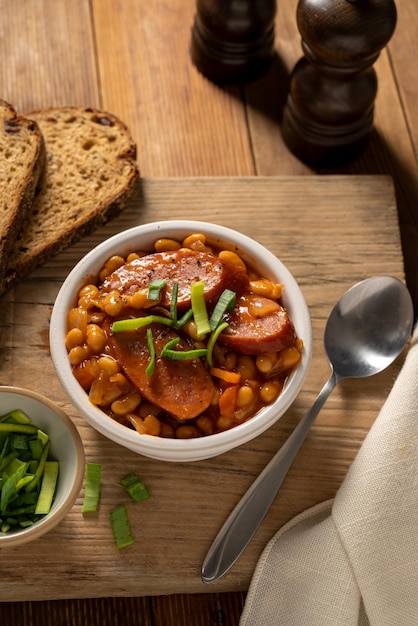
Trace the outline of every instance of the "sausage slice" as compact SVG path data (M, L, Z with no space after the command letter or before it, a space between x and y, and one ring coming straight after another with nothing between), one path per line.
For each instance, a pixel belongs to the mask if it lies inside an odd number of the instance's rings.
M192 419L207 409L212 399L214 391L214 386L211 378L203 363L198 359L180 361L157 357L154 371L152 375L147 377L145 372L150 360L146 337L146 329L142 328L137 330L117 333L109 336L109 342L119 363L127 377L145 398L168 413L180 419ZM177 336L171 329L159 324L153 324L152 328L154 345L158 356L167 342ZM191 349L187 346L183 345L183 350Z
M227 287L238 295L242 294L248 287L249 280L245 271L238 266L220 260L213 254L184 249L176 251L150 254L123 265L103 281L102 291L116 291L122 294L132 295L139 289L148 287L153 279L162 279L168 283L162 292L161 306L169 308L173 283L178 283L178 297L177 304L179 309L186 309L191 303L190 295L192 282L204 281L205 287L205 298L208 305L215 305L223 290Z
M243 354L259 354L265 352L276 352L293 345L296 338L295 330L287 312L281 305L274 301L263 297L252 295L245 295L238 299L235 308L230 314L228 319L229 327L219 335L218 341L230 349Z

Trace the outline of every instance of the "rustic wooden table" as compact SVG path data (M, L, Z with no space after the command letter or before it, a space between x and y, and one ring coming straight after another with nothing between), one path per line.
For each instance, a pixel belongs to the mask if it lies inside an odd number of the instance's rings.
M397 32L376 63L379 83L374 131L366 150L358 160L338 170L314 171L297 160L282 143L280 128L281 112L286 94L288 73L302 53L295 20L296 0L280 0L276 29L277 59L267 76L245 87L218 88L198 73L189 59L190 30L195 9L194 0L150 1L74 0L71 4L49 0L1 0L1 98L10 101L21 114L51 105L77 105L101 107L119 115L128 125L138 147L138 161L143 179L140 194L119 218L39 270L3 299L0 314L0 383L26 385L50 396L66 407L85 440L87 459L103 463L105 483L101 508L96 518L82 519L80 500L57 530L24 553L12 550L1 559L0 615L4 622L35 626L64 623L114 625L116 616L133 626L237 624L253 569L266 542L283 523L309 506L334 495L389 390L401 362L368 382L346 381L333 393L288 475L281 492L251 545L228 575L211 587L203 587L199 574L202 559L225 516L307 409L328 375L321 339L325 320L335 300L352 282L377 272L405 276L416 306L418 302L418 175L416 159L418 124L417 70L409 58L418 34L418 19L413 0L399 2ZM213 460L184 465L158 463L124 452L90 429L67 402L50 364L47 340L50 309L63 278L77 259L96 242L128 225L174 216L206 219L238 228L265 243L287 264L301 284L312 313L315 364L294 407L266 434L236 451ZM115 477L128 466L142 474L153 494L134 522L135 546L119 553L114 549L107 522L108 510L119 498ZM263 219L253 219L262 206Z

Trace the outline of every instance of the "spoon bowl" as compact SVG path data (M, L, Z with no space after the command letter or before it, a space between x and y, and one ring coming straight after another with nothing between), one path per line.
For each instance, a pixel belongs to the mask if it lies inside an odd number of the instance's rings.
M331 369L331 375L312 406L288 439L271 460L238 503L220 530L208 552L203 564L201 573L203 582L208 583L214 582L227 572L249 543L270 507L292 463L320 410L336 384L344 378L360 378L377 374L391 364L402 351L411 335L414 315L412 300L406 287L399 279L389 276L376 276L357 283L346 292L332 310L326 325L324 336L324 345Z
M349 378L368 377L381 371L390 365L403 349L411 333L413 318L413 309L410 295L404 284L399 280L390 276L376 276L356 284L346 292L332 310L325 329L324 338L324 345L327 356L338 380Z

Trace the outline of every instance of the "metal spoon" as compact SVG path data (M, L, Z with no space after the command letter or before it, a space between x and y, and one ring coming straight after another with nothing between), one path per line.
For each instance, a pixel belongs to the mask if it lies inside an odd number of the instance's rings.
M409 292L401 281L389 276L376 276L358 283L348 290L332 310L325 329L324 346L333 372L311 408L285 443L267 465L233 510L216 537L204 561L201 574L204 583L213 583L227 572L247 546L269 509L293 461L317 415L336 384L343 379L371 376L383 370L393 362L403 349L411 334L413 322L413 306Z

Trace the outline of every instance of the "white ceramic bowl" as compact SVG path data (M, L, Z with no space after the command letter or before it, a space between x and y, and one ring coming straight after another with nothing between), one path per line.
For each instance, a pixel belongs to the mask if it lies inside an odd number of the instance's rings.
M50 438L50 452L49 457L59 461L59 473L56 494L50 512L31 526L21 529L11 530L6 533L0 533L0 549L7 547L15 547L36 539L48 532L59 524L73 505L80 491L84 476L85 459L83 444L79 434L74 424L64 411L48 399L32 391L16 387L4 386L0 388L0 412L2 416L15 409L21 409L31 418L33 423L40 427Z
M278 420L290 406L300 390L306 376L311 357L312 337L310 315L303 295L296 281L289 271L275 256L259 243L236 231L214 224L196 221L175 220L150 223L121 232L105 241L89 252L75 267L64 282L55 301L50 324L50 346L53 362L60 381L70 400L84 418L103 435L129 449L151 458L169 461L196 461L216 456L245 443L262 433ZM221 247L226 244L233 244L245 260L249 261L266 277L285 284L283 301L294 323L297 334L304 342L304 350L302 360L291 376L279 398L247 421L224 432L188 440L162 438L139 434L115 421L90 403L87 395L72 374L65 344L67 311L75 304L77 291L98 274L107 259L116 253L124 257L132 251L152 249L154 242L161 237L181 239L194 232L202 232L207 236L208 242Z

